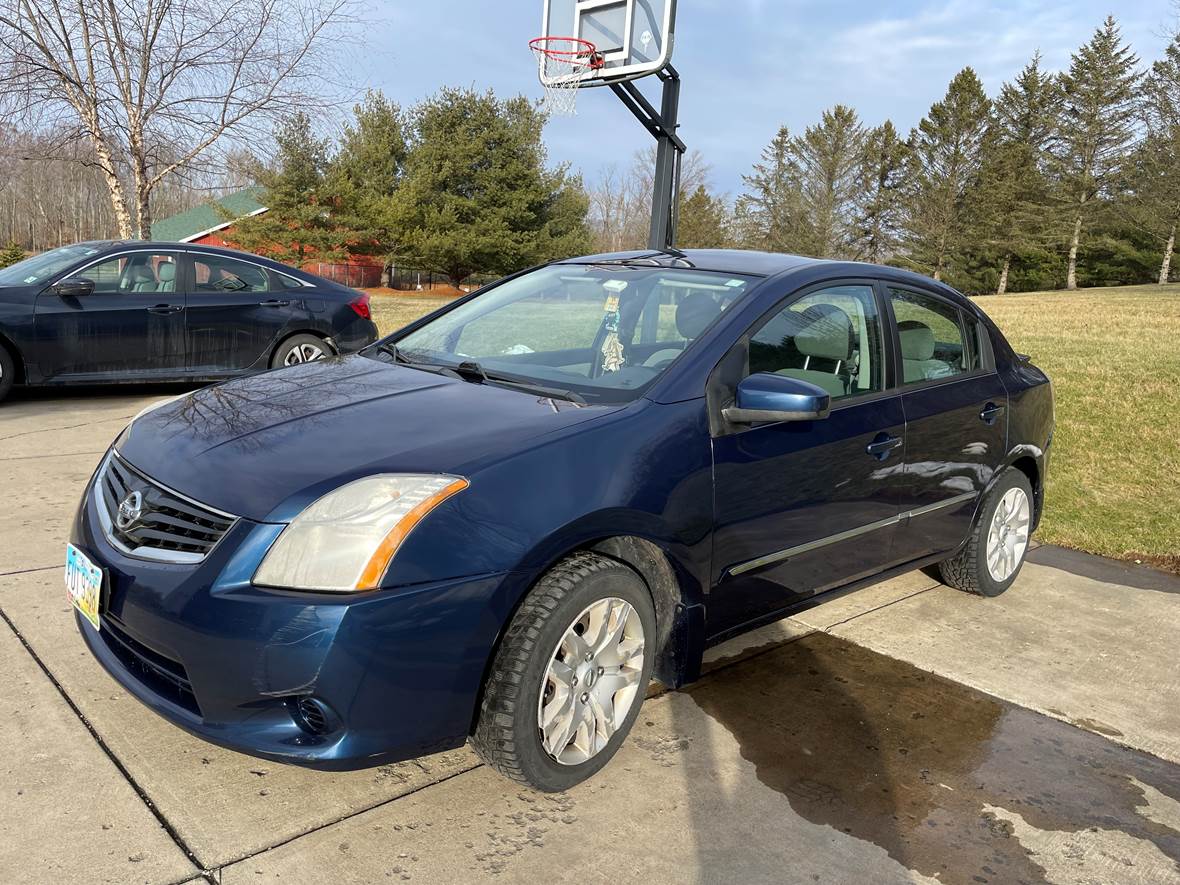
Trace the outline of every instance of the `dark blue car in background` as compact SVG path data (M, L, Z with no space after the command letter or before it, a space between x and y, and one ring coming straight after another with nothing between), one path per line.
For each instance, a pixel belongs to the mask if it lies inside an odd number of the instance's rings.
M169 720L210 741L266 758L332 769L368 766L457 746L468 740L498 771L544 790L562 790L603 767L633 725L652 675L674 688L697 677L705 647L870 580L937 563L946 582L968 592L997 595L1014 581L1041 512L1054 422L1051 385L972 303L944 285L898 269L749 252L691 251L600 255L556 263L511 277L453 303L360 353L226 382L152 407L129 424L103 459L78 511L68 552L67 581L82 635L95 656L126 689Z
M365 294L258 256L221 248L133 241L79 243L40 254L0 270L0 401L15 384L71 384L91 382L208 381L358 350L377 338Z

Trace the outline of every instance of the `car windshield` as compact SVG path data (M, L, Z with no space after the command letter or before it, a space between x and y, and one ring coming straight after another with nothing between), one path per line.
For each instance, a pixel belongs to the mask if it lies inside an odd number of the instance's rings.
M623 264L619 265L549 265L496 286L396 340L396 354L386 345L377 349L406 362L461 369L465 377L531 384L538 389L569 393L569 399L603 403L627 402L637 396L759 279L746 275Z
M31 257L0 270L0 286L14 286L31 285L44 282L81 260L98 254L102 251L101 247L83 244L60 247Z

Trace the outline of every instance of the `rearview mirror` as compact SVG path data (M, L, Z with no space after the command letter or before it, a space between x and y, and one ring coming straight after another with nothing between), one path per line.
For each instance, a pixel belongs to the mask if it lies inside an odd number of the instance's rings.
M823 419L830 414L830 394L816 385L788 376L764 372L751 375L742 380L737 387L735 405L723 410L723 417L731 423L738 424L769 423Z
M93 295L94 289L94 281L82 278L77 278L60 282L54 287L55 293L61 297L76 297Z

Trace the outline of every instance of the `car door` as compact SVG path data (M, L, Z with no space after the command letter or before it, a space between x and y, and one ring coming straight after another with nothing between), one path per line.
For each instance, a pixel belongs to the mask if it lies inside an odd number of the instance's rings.
M901 488L902 523L897 534L897 548L908 560L955 549L968 534L978 499L1006 454L1008 395L996 371L985 331L978 321L958 305L931 292L890 284L886 291L895 330L906 431L904 481Z
M147 377L169 377L183 374L185 359L184 330L184 297L176 287L179 252L155 249L126 251L107 256L71 273L58 282L86 280L94 284L91 295L60 295L54 285L37 294L34 321L38 367L46 377L60 379L74 376Z
M187 258L189 265L186 320L189 370L195 374L218 374L256 367L267 368L274 347L303 304L290 292L272 284L270 272L262 266L238 259L211 253L190 252Z
M874 282L862 280L823 285L791 296L758 322L738 346L747 351L740 375L774 371L822 386L832 396L832 411L826 419L725 428L714 440L715 525L713 552L713 598L708 607L710 635L715 636L789 606L811 595L886 568L894 560L893 541L897 521L903 457L904 425L900 397L891 387L886 328ZM718 368L732 361L733 353Z

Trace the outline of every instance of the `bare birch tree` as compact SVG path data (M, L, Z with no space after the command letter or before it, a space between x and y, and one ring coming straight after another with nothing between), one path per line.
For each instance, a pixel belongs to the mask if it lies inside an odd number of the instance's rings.
M177 0L0 0L0 110L64 147L81 139L90 149L82 161L97 168L105 182L118 232L123 238L150 236L153 192L165 181L209 158L214 146L243 144L275 118L323 103L324 87L330 80L330 51L351 23L351 0L227 0L223 3Z

